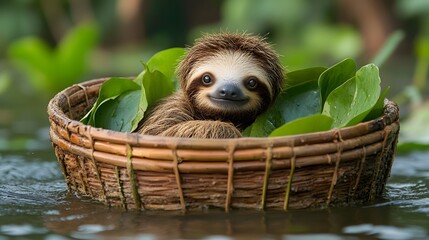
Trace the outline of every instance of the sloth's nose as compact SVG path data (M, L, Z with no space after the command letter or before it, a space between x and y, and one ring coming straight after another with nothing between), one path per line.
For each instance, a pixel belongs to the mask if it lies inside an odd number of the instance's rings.
M215 93L217 98L231 100L242 100L244 97L243 93L239 87L233 84L227 84L220 86Z
M237 95L236 91L234 90L236 89L223 88L219 90L219 95L223 97L228 97L235 98Z

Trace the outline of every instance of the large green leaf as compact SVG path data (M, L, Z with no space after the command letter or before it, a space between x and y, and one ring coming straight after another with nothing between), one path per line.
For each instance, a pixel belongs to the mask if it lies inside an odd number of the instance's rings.
M116 122L112 122L110 121L113 115L114 115L118 105L118 101L115 101L115 98L107 99L102 104L97 107L97 114L93 116L92 122L89 124L91 125L102 128L107 129L116 129L121 128L122 124L121 123L119 127L117 126L113 126L117 123Z
M324 104L322 113L333 118L334 122L333 127L336 128L352 125L362 121L374 106L379 98L380 92L380 80L378 67L373 64L370 64L363 67L356 72L356 76L350 79L332 91L327 98Z
M134 118L131 122L131 127L130 132L134 131L138 126L139 122L143 119L145 113L149 105L148 106L148 101L146 96L146 92L143 84L141 85L140 96L140 100L138 106L137 112Z
M245 129L242 133L243 136L250 137L266 137L274 130L280 126L282 121L281 114L281 110L277 108L278 107L274 104L272 108L266 112L260 115L255 119L254 123Z
M332 124L334 120L330 117L322 114L316 114L310 116L304 117L287 123L273 131L269 136L271 137L282 136L292 135L297 134L301 134L314 132L323 131L331 129Z
M173 93L175 89L174 74L174 70L179 58L185 51L180 48L175 48L162 51L154 55L148 62L148 64L143 64L145 69L132 81L125 78L113 78L103 83L100 89L99 96L90 112L81 120L84 123L99 127L120 131L132 132L137 128L139 123L143 119L146 109L159 100Z
M318 88L317 81L313 81L300 85L296 86L292 88L287 89L285 92L281 94L279 98L275 103L279 109L281 109L282 124L292 121L299 118L304 117L318 113L321 113L321 104L320 91Z
M262 114L256 118L255 122L244 131L242 135L254 137L266 137L275 129L286 123L302 117L304 117L321 112L321 101L317 81L320 74L325 68L319 67L321 68L311 68L294 71L289 73L287 76L288 81L292 79L292 84L288 84L288 88L279 95L273 105L268 109L266 113Z
M341 85L346 81L354 76L356 72L356 63L351 59L346 59L342 61L329 68L320 75L319 82L319 86L322 100L322 104L324 104L330 93L335 89Z
M107 129L124 132L130 132L132 128L132 122L138 113L138 108L141 97L141 90L131 90L133 91L128 91L122 94L118 97L113 99L108 100L97 109L97 114L94 119L95 126Z
M150 68L147 67L142 80L145 91L148 104L150 106L160 99L161 99L173 93L175 89L175 84L162 73L160 71L156 70L152 72Z
M387 95L390 89L390 86L387 87L387 88L382 91L379 98L374 106L368 114L363 121L368 121L373 120L380 117L383 113L384 109L384 103Z
M286 89L310 82L316 81L317 82L320 76L327 69L324 67L310 67L312 68L308 68L292 71L287 73L286 76Z
M91 109L81 120L84 124L94 125L95 123L94 119L98 108L104 103L108 101L116 98L123 93L132 90L139 90L142 88L138 84L126 78L111 78L102 84L99 90L99 95L96 101Z
M159 52L152 56L146 64L149 69L153 72L158 71L165 75L165 76L173 82L175 81L175 69L180 59L185 53L185 49L181 48L171 48Z

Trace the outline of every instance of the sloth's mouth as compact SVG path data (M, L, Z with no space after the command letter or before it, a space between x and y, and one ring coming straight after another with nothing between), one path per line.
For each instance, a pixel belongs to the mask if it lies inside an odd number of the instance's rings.
M210 100L215 103L221 104L234 105L243 105L247 103L248 101L248 99L239 99L223 98L219 98L211 96L209 96Z

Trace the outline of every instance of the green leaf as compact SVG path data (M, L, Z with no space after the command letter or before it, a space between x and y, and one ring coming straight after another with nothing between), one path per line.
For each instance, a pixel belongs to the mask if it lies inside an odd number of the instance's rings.
M137 83L138 85L142 85L143 83L143 78L146 72L146 69L142 71L138 76L133 79L133 82ZM143 62L143 66L146 67L146 66Z
M351 59L346 59L329 68L320 75L318 82L320 90L322 100L322 104L324 104L330 93L335 89L354 76L356 72L356 63Z
M379 98L380 92L380 80L378 68L374 64L370 64L363 67L356 72L356 76L350 79L332 91L327 98L325 104L324 104L322 113L333 118L334 122L333 127L338 128L355 124L362 121L374 106Z
M269 135L270 137L283 136L291 135L308 133L321 131L325 131L331 129L332 124L334 120L330 117L322 114L313 115L298 119L287 123L275 130Z
M363 121L368 121L373 120L379 118L383 114L384 110L384 102L387 95L390 89L390 86L387 87L387 88L383 90L379 98L374 106L368 114Z
M266 137L274 130L280 126L282 125L277 123L279 122L277 121L281 120L280 110L276 108L277 109L271 109L271 111L268 111L260 115L255 119L254 123L245 129L242 133L243 136L248 137ZM275 107L275 105L272 106Z
M179 59L185 54L185 49L181 48L171 48L159 52L152 56L146 65L152 72L157 71L161 72L163 74L169 79L173 82L175 81L175 69L178 63L179 63Z
M146 95L146 91L143 84L141 86L140 94L140 98L136 115L135 116L133 120L132 118L131 125L132 125L130 131L131 132L132 132L137 128L139 123L143 118L146 111L148 107L148 103Z
M321 113L322 107L320 93L316 80L287 89L284 93L283 92L275 103L281 111L281 116L283 121L282 124L292 121L299 118L304 117L318 113Z
M292 71L287 73L286 76L287 81L286 88L286 89L310 82L315 81L317 82L320 76L327 69L324 67L311 67L313 68L309 68Z
M99 96L96 102L97 103L107 98L118 95L124 92L131 90L136 90L140 89L140 86L139 86L129 79L128 78L114 77L115 78L111 78L102 84L101 88L100 86Z
M173 93L175 89L175 84L162 73L160 71L156 70L152 72L150 68L147 67L147 69L144 74L142 80L145 91L146 98L149 106L151 106L157 101Z
M292 84L284 91L279 95L273 105L268 109L266 113L262 114L256 118L255 122L244 131L242 135L253 137L267 137L272 131L286 123L299 118L319 113L321 112L321 104L320 93L317 80L321 72L323 72L325 68L319 67L299 70L291 72L287 75L288 81L292 79Z
M174 71L179 58L184 53L184 49L180 48L175 48L162 51L156 54L149 60L147 64L143 64L145 69L132 81L125 78L113 78L102 84L96 102L92 108L81 121L86 124L118 131L132 132L137 128L139 123L143 119L146 109L158 100L167 96L174 92L175 88L175 76Z
M94 126L95 122L94 121L94 117L96 113L98 108L104 103L110 100L117 98L121 94L128 91L133 90L139 90L142 88L138 84L126 78L111 78L102 84L99 91L99 95L96 101L91 109L81 120L82 123L92 125Z
M108 100L98 108L97 113L95 117L95 125L102 128L109 129L116 131L125 132L130 132L132 128L132 121L136 116L138 112L138 108L141 97L141 89L138 90L128 91L122 94L118 98Z
M118 101L115 101L115 97L110 99L106 99L102 104L97 107L97 114L94 114L92 122L90 125L106 129L118 129L122 127L122 123L119 124L119 126L114 126L115 122L110 121L110 120L115 113L116 109L118 105Z

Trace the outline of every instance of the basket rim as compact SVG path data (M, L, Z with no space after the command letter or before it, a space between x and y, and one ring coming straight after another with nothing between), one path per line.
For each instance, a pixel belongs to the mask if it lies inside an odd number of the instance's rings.
M66 88L57 94L49 101L47 109L50 121L54 121L63 126L67 126L72 125L78 128L83 128L91 135L97 139L102 139L114 143L125 143L133 145L139 145L145 142L151 142L153 146L160 145L179 145L183 147L190 146L194 147L199 146L204 149L211 148L220 148L227 149L231 147L248 147L258 145L274 146L278 144L284 145L285 143L292 146L297 144L302 145L310 143L317 139L326 139L326 141L338 139L346 139L354 137L378 130L399 120L399 110L397 104L386 98L384 104L384 113L379 118L361 123L351 126L323 131L285 136L271 137L247 137L223 139L212 139L171 137L148 135L137 133L122 132L95 127L81 123L80 121L69 118L59 106L59 102L70 98L68 97L80 91L84 91L87 98L86 88L99 84L98 85L111 78L108 77L89 80L79 84L75 84Z

